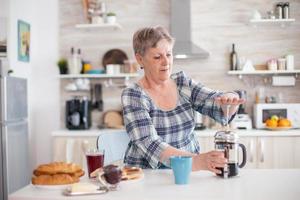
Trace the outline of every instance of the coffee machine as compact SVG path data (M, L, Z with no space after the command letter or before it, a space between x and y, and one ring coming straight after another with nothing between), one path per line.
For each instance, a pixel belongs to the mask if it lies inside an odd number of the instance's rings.
M246 113L245 108L245 103L239 105L238 111L235 117L232 121L231 123L231 127L234 129L252 129L252 121L249 115ZM235 93L236 91L239 95L239 98L245 99L246 101L247 96L247 92L244 90L236 90Z
M66 101L66 107L65 118L66 128L70 130L76 130L89 129L91 126L91 102L85 96L83 97L75 96L77 97L74 97L70 100Z
M222 173L217 175L224 178L227 178L239 175L238 174L239 167L240 168L241 168L245 166L247 158L246 157L246 149L244 145L239 143L237 143L238 139L238 135L233 132L229 130L221 130L223 131L218 131L215 135L215 150L224 152L224 156L228 161L224 168L218 168ZM242 155L243 153L242 161L239 165L239 146L242 150Z

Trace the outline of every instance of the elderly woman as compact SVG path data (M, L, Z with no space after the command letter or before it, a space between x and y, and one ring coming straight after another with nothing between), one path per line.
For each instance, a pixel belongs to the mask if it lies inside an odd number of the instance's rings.
M168 161L170 156L179 155L187 155L193 157L193 170L209 170L215 173L221 173L217 168L222 168L227 161L222 152L214 151L204 153L200 153L200 148L193 132L195 126L194 115L194 111L207 115L219 122L225 125L227 119L225 115L226 111L221 105L225 104L229 104L233 105L229 111L230 120L232 120L239 104L244 102L236 93L232 92L223 93L212 90L194 81L182 72L171 74L173 63L172 51L174 40L164 28L160 27L149 27L138 30L133 37L133 44L136 60L144 71L144 76L135 84L125 89L122 94L123 114L127 132L130 138L130 141L125 155L124 162L128 165L154 169L168 167Z

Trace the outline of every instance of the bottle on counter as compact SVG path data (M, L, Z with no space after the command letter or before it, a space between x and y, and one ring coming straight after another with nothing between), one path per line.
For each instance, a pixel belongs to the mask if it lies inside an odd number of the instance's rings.
M233 70L238 70L238 58L237 54L235 50L235 44L232 44L232 50L230 54L230 70L235 71Z
M81 60L79 64L79 61L78 56L74 49L74 47L71 47L71 55L69 59L69 68L70 74L80 74L81 68Z
M77 60L80 71L79 73L83 74L84 73L83 70L83 60L81 54L81 50L80 47L77 51Z
M290 18L289 14L290 16L289 11L289 2L285 2L283 5L283 18L285 19L289 19Z

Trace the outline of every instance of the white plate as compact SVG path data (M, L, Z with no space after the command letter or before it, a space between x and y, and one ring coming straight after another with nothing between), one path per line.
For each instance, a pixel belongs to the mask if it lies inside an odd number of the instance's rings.
M39 189L55 190L63 190L71 186L73 184L58 185L36 185L31 183L32 186Z
M293 128L291 127L273 127L275 128L271 127L266 127L267 130L276 131L289 130Z

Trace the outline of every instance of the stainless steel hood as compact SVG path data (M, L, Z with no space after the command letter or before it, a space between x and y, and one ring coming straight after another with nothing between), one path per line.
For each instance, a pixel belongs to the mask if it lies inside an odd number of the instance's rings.
M203 49L196 45L191 41L191 0L171 0L171 35L176 38L175 44L173 50L173 55L175 59L198 58L203 59L209 57L209 53Z

